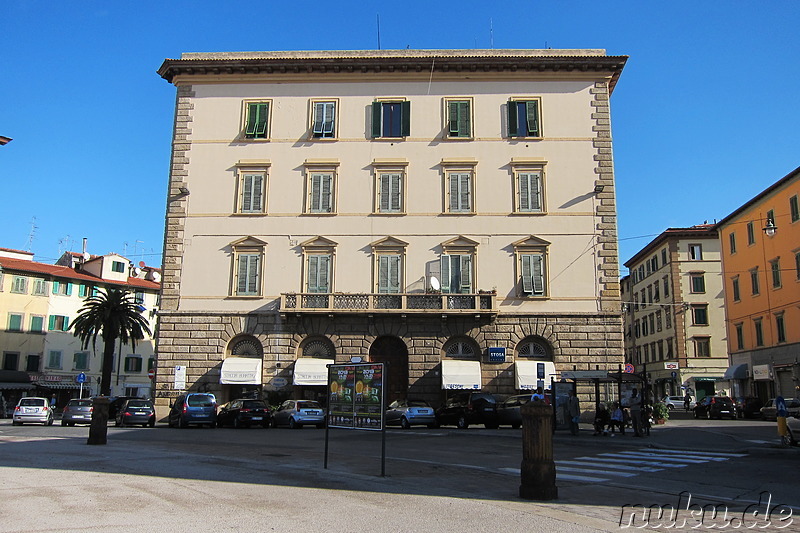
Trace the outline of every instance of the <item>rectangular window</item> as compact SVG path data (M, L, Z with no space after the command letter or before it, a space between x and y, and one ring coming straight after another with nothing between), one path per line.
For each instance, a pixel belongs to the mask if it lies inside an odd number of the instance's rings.
M124 371L132 373L138 373L142 371L142 358L139 356L129 356L125 358L124 365Z
M638 311L639 309L639 300L638 293L634 293L633 297L634 297L633 305L634 309L634 311Z
M734 232L729 233L729 242L730 254L735 254L736 252L736 237Z
M695 351L697 357L711 357L710 342L710 338L695 338Z
M758 268L750 270L751 286L751 294L756 295L760 294L760 290L758 272Z
M642 336L646 337L647 336L649 335L649 330L647 317L646 317L642 319Z
M640 320L637 319L635 322L635 328L634 326L635 336L636 338L640 338L641 334L641 327Z
M768 210L766 216L766 221L765 225L774 225L775 221L774 210Z
M401 255L378 255L377 259L378 281L378 293L401 293Z
M654 302L659 302L660 300L660 285L657 280L653 285L654 288L654 292L653 296Z
M69 321L68 317L60 315L51 315L49 318L49 322L48 329L51 331L68 331L69 327Z
M241 253L237 255L237 269L236 292L236 296L252 296L260 294L260 288L261 254L255 254Z
M795 261L796 279L800 281L800 252L796 252L795 255Z
M708 325L708 305L692 305L692 311L693 325Z
M155 358L151 357L149 358L148 359L148 364L147 366L148 372L156 367L156 363Z
M10 371L14 371L18 370L19 358L19 353L5 352L3 360L3 370Z
M269 132L268 128L269 124L269 120L270 102L246 102L245 137L251 139L264 139L268 138Z
M31 354L27 356L26 363L26 367L25 372L34 372L39 373L40 369L41 356L37 354Z
M509 137L541 137L540 116L540 100L536 99L532 100L512 100L508 102L508 131Z
M33 294L35 295L47 295L47 282L42 279L34 279Z
M647 290L647 294L648 298L647 299L648 304L652 304L653 302L653 289L652 285L648 285Z
M740 301L740 293L739 276L735 277L731 280L732 284L732 295L733 301Z
M61 364L62 352L60 351L53 350L49 352L47 367L53 369L61 369Z
M32 315L30 322L30 332L35 333L39 333L43 332L44 328L44 316Z
M760 347L764 345L763 329L762 323L762 319L754 319L755 336L756 346Z
M473 292L472 285L472 256L467 254L462 255L441 255L441 278L442 292L454 294L468 294Z
M400 171L379 172L378 189L378 213L403 213L403 173Z
M16 313L8 313L8 331L14 331L18 332L23 330L22 329L23 315Z
M28 281L26 277L20 276L14 276L12 280L12 285L11 292L18 293L27 294L27 283Z
M755 244L755 235L754 224L751 220L751 222L748 222L746 227L747 229L747 235L748 245L752 245Z
M672 359L673 355L673 347L672 340L673 339L670 338L666 339L666 358L667 360Z
M453 213L467 213L472 212L472 195L471 172L447 172L448 199L448 212Z
M663 286L664 298L669 297L669 279L666 275L663 279Z
M373 138L398 138L410 136L410 101L395 101L393 102L373 102L372 109L372 134Z
M517 211L523 213L539 213L543 212L542 189L542 170L534 171L527 170L516 172L517 200Z
M671 309L668 308L665 312L665 325L666 329L671 329L672 327L672 313Z
M740 323L735 325L736 336L737 342L737 350L744 350L744 337L743 324Z
M799 196L795 195L789 198L790 210L791 222L797 222L800 218L800 206L798 202L798 197Z
M661 250L662 264L665 265L667 264L667 249L665 248Z
M469 138L472 136L471 123L471 100L446 100L447 112L447 129L449 137L460 138Z
M125 265L123 262L117 261L112 261L112 271L118 273L124 273L125 271Z
M696 260L698 261L703 259L702 254L702 244L689 244L689 258L692 260Z
M336 125L336 101L318 101L313 103L312 134L313 138L334 138L336 135L335 125Z
M247 171L240 174L240 182L239 213L264 213L265 204L264 200L265 196L266 172L262 171L256 172Z
M784 316L782 313L775 316L777 336L777 342L782 343L786 342L786 336L785 327Z
M54 295L67 296L71 296L72 292L73 284L69 282L59 281L52 281L52 292ZM114 263L122 264L123 263L115 262Z
M544 254L538 253L533 254L520 254L520 263L522 278L522 293L529 296L541 296L545 295L544 263L545 261Z
M73 359L73 370L89 370L89 352L75 352Z
M775 260L770 262L771 271L772 277L772 288L776 289L781 287L781 276L780 263L779 258Z
M658 332L662 331L662 324L661 311L657 311L656 314L656 331Z
M334 173L330 172L309 172L307 208L307 213L329 213L333 212L334 192Z
M135 291L134 296L134 303L138 305L143 305L145 302L145 293L142 291Z
M650 314L648 318L649 320L649 329L652 335L656 333L655 324L655 314L653 313L651 314Z
M641 290L641 308L644 309L646 308L646 301L647 303L646 294L646 290L647 289L643 288Z
M312 293L330 293L331 263L331 255L309 255L307 258L307 292Z
M81 284L80 286L79 284L79 297L81 298L86 298L89 292L89 287L90 286Z
M705 288L704 273L696 273L690 275L691 281L691 293L705 293Z

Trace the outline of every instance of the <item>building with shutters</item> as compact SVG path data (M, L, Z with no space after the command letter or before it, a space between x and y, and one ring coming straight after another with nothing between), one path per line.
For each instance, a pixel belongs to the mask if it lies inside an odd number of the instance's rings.
M388 397L420 397L439 405L449 389L470 388L506 395L544 385L561 370L616 370L623 360L614 184L609 100L627 57L609 56L602 50L383 50L310 52L190 53L165 61L157 72L177 89L166 223L163 290L158 341L157 402L161 409L182 390L213 391L222 402L243 394L265 394L274 397L322 398L327 364L357 357L389 364Z
M97 345L84 348L69 328L87 297L99 289L111 287L128 290L142 307L144 316L154 331L160 284L160 270L150 267L133 267L129 260L116 254L97 256L67 252L54 265L35 261L31 252L0 248L0 333L0 352L2 356L2 370L28 372L33 388L27 391L28 395L57 395L60 407L69 399L78 396L80 387L74 378L81 373L85 373L84 397L98 392L98 380L101 374L103 343L99 338ZM137 342L135 352L130 345L119 345L112 376L112 395L150 396L151 385L147 370L155 364L153 337Z

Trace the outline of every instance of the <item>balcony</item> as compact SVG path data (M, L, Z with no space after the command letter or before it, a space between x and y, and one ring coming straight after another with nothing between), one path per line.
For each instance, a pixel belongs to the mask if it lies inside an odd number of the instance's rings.
M408 293L281 293L280 313L320 313L375 314L478 314L497 315L496 296L494 292L472 294Z

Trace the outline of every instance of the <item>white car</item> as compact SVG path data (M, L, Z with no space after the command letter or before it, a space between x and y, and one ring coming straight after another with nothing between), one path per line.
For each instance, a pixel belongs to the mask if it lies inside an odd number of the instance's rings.
M53 409L49 407L48 399L40 397L24 397L19 400L13 414L12 425L21 425L24 423L40 423L44 425L53 425L54 417Z
M681 410L685 409L684 398L683 396L665 396L661 401L666 404L669 410L677 409ZM694 408L696 404L694 397L690 402L689 410Z

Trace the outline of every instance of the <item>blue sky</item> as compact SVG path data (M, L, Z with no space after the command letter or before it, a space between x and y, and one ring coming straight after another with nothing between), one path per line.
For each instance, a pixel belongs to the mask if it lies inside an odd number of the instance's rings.
M379 14L381 48L604 48L609 54L631 56L611 100L618 199L620 258L623 263L666 227L681 227L721 218L800 165L800 2L689 1L657 2L607 0L603 2L505 1L405 1L400 8L376 1L307 2L302 5L267 1L234 2L173 0L52 2L33 0L8 0L0 5L0 31L4 50L0 57L0 134L15 139L0 149L0 177L3 193L0 247L32 250L39 261L52 262L66 249L80 251L82 237L88 237L90 253L120 252L134 261L160 266L175 89L154 73L165 57L176 58L183 52L278 50L377 49L376 19Z

